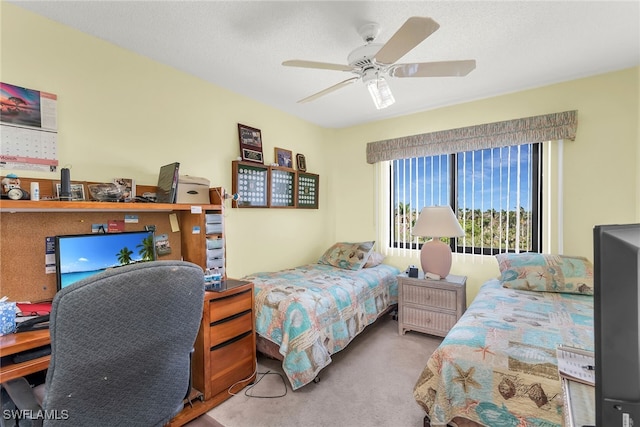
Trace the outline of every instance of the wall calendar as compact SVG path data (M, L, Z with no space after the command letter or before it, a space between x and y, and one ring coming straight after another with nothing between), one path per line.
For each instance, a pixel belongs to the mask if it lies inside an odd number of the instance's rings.
M3 83L0 83L0 168L11 169L48 171L55 172L58 166L57 151L57 95Z

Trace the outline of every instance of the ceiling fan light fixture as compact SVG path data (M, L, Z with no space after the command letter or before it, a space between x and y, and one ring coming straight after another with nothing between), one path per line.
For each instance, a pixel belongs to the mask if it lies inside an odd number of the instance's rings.
M382 109L387 107L395 103L395 100L388 84L383 77L378 77L367 82L367 87L370 93L375 105L377 109Z
M439 28L439 24L429 17L414 16L409 18L393 35L385 44L374 43L379 33L379 26L375 23L365 23L358 31L366 44L353 50L347 57L348 65L336 64L313 61L297 60L284 61L283 65L288 66L351 72L357 76L346 80L298 101L298 103L309 102L334 91L357 80L361 80L367 87L377 109L383 109L395 103L395 99L383 75L393 78L441 77L458 76L465 76L476 68L476 60L424 62L399 64L395 63Z

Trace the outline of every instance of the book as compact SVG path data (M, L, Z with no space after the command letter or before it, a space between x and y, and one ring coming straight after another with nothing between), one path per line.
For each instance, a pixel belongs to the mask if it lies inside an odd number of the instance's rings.
M590 386L582 383L565 378L561 378L562 383L564 424L567 427L584 427L595 426L595 387Z
M595 414L594 408L595 390L595 358L593 352L577 348L561 345L556 348L558 366L558 373L561 381L563 396L564 425L568 427L580 426L595 426L594 418Z
M179 162L175 162L170 164L162 166L159 173L158 179L156 199L156 203L175 203L177 196L177 189L179 178Z
M136 187L135 180L130 178L114 178L112 182L121 189L123 195L122 199L125 201L129 201L135 199L136 195Z

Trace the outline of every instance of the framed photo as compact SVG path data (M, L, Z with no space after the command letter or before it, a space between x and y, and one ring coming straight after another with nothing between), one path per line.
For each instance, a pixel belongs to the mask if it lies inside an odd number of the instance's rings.
M289 168L293 168L293 162L292 151L276 147L274 156L278 165L279 166Z
M254 128L238 123L238 131L241 156L242 160L264 164L263 157L261 130Z
M296 156L297 169L300 171L305 172L306 170L306 160L304 155L299 153Z
M71 201L85 201L85 194L84 185L81 183L70 183L71 191ZM61 188L61 183L56 181L55 186L55 192L54 197L59 200Z

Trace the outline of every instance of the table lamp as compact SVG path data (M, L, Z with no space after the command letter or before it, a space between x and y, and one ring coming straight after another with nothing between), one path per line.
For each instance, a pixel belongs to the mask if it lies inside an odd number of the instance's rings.
M412 236L431 237L432 239L422 245L420 257L422 269L427 277L428 274L440 276L438 278L445 278L450 272L452 261L452 256L450 247L439 239L442 237L459 237L465 234L454 214L450 206L433 206L423 208L412 230Z

